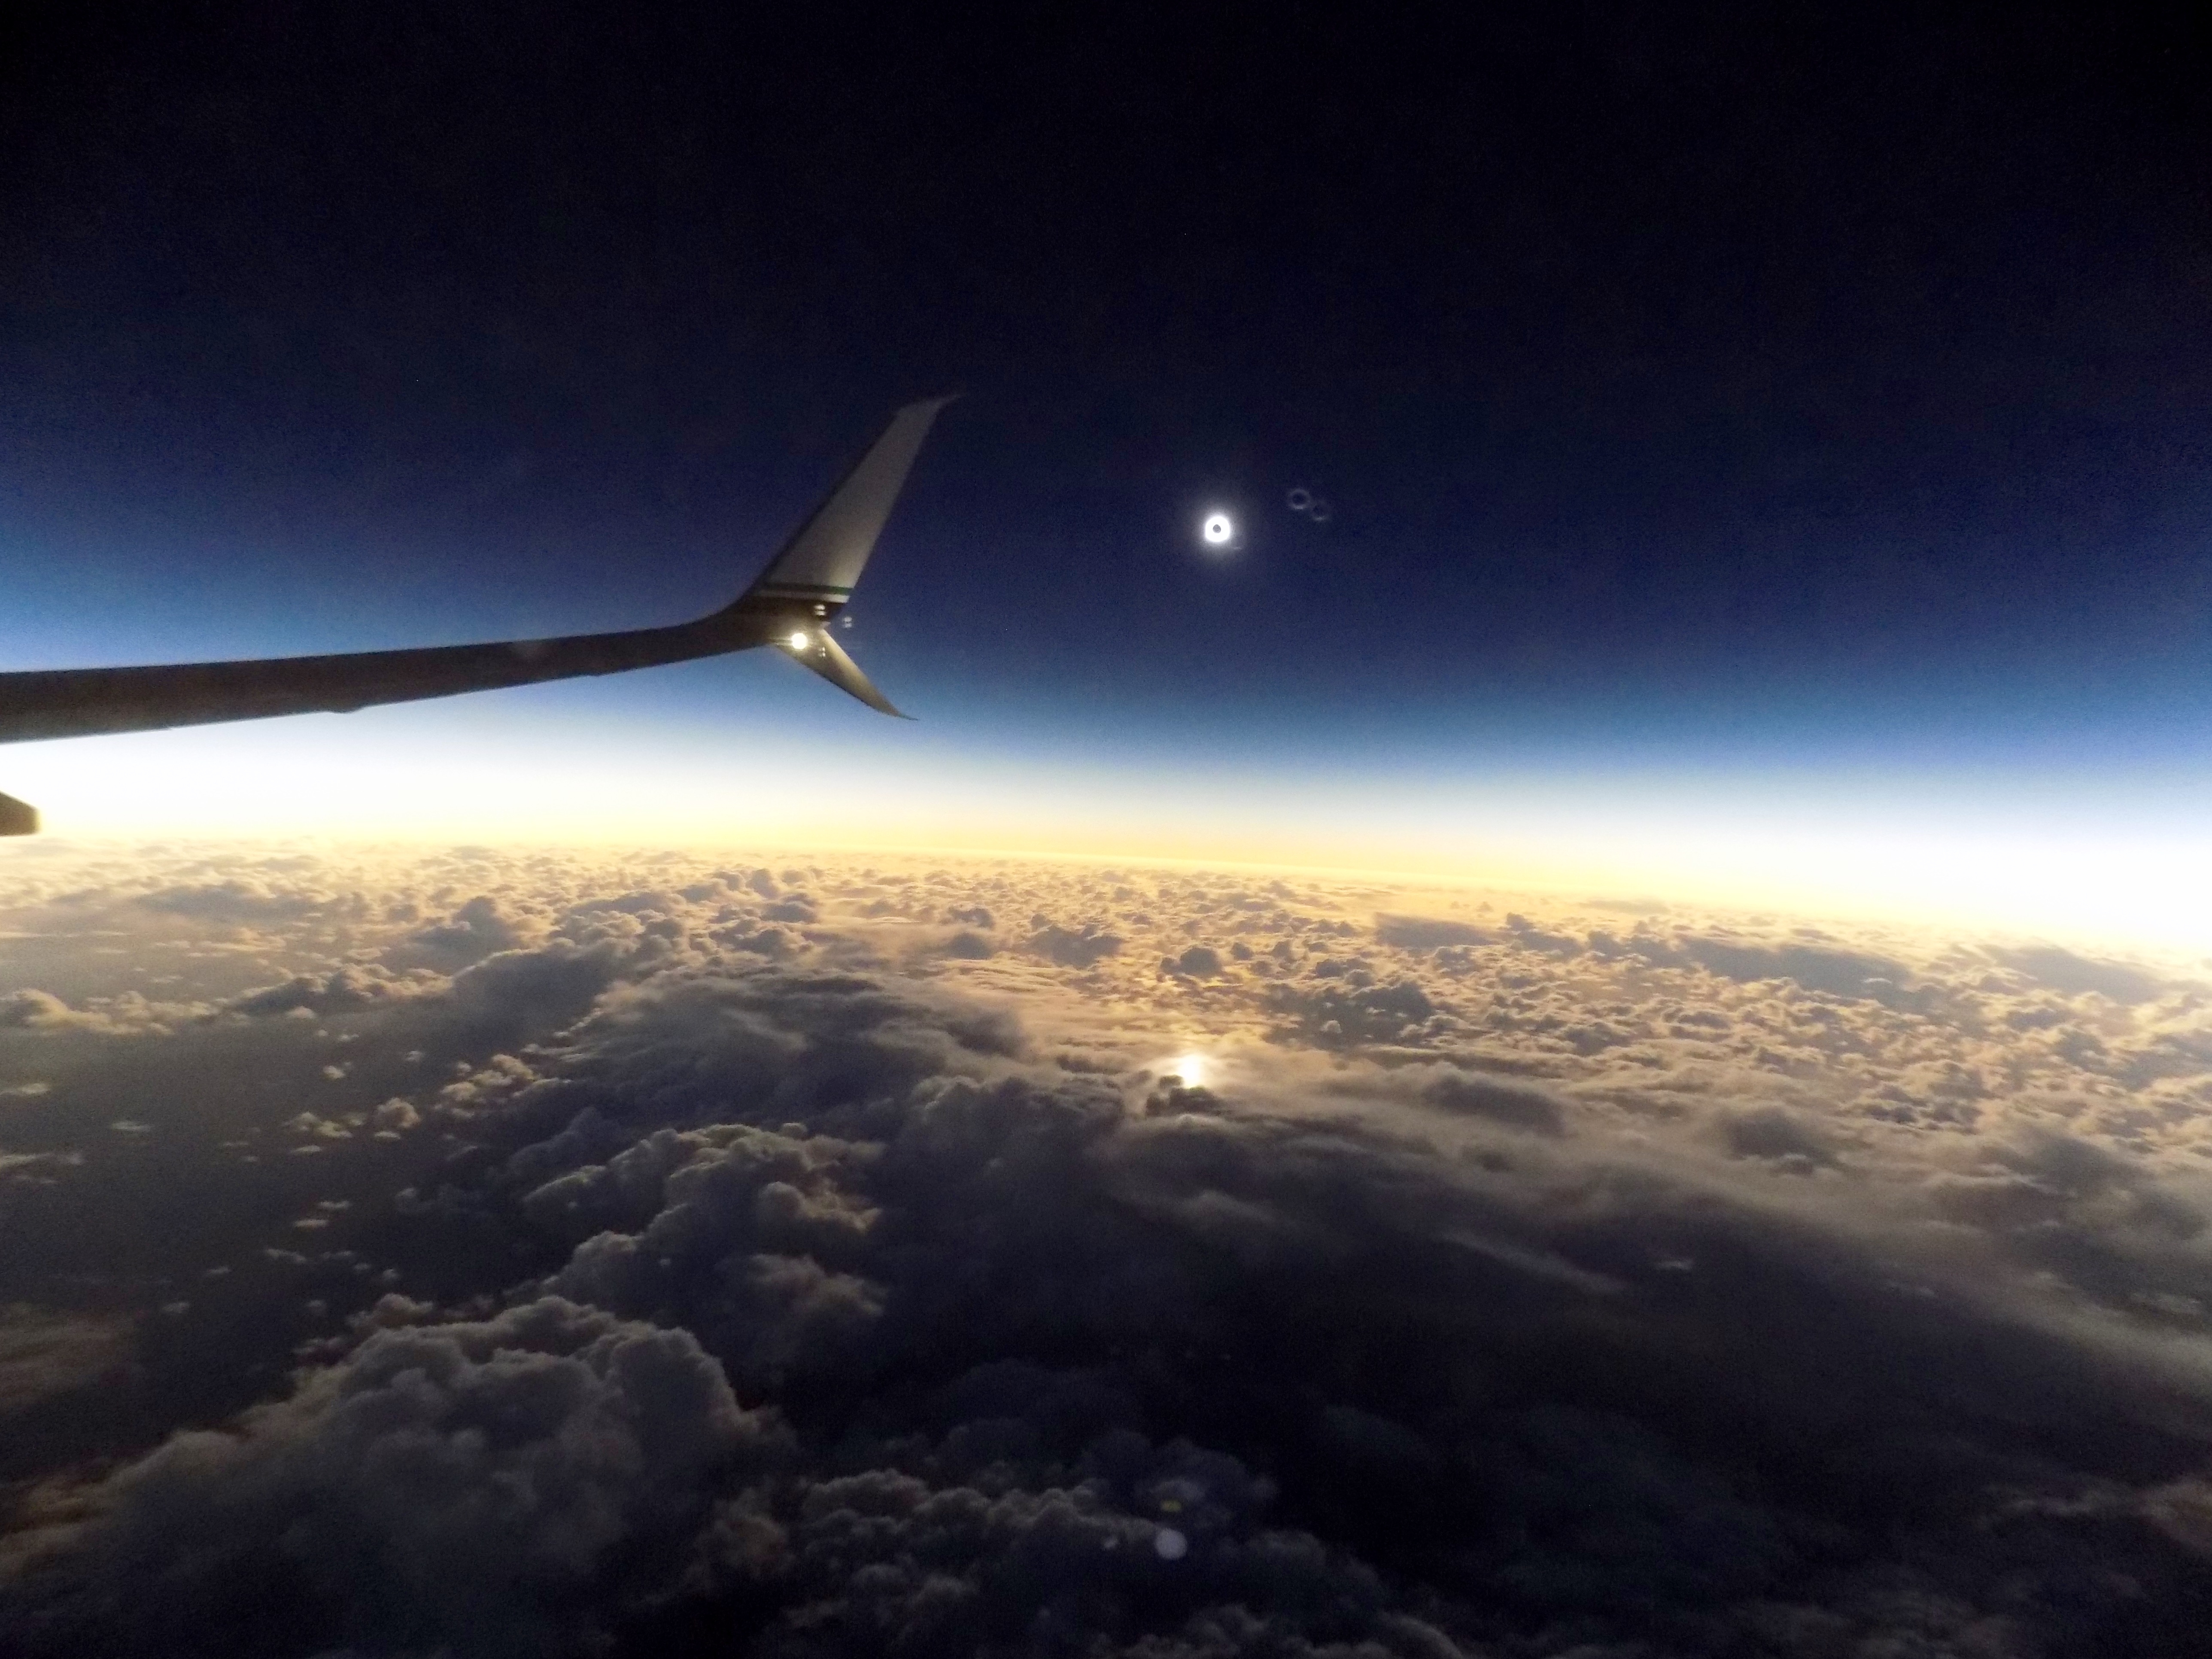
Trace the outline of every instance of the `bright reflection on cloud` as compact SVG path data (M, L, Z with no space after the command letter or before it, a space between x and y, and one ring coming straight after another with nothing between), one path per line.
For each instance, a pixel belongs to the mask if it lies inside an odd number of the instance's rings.
M1180 1078L1186 1085L1195 1088L1207 1086L1213 1077L1212 1063L1205 1056L1197 1053L1188 1053L1167 1061L1164 1066L1167 1073Z

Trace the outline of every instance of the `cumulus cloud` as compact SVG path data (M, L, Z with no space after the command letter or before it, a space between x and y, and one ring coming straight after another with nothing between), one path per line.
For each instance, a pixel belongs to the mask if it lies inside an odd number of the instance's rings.
M1404 949L1417 951L1443 946L1489 944L1494 939L1493 932L1461 921L1383 914L1376 917L1376 935L1382 943Z
M1425 1103L1444 1111L1474 1115L1509 1127L1546 1134L1559 1134L1564 1128L1564 1115L1558 1097L1545 1090L1519 1082L1466 1073L1445 1067L1424 1085L1420 1097Z
M460 1640L477 1652L571 1650L583 1645L556 1613L622 1554L661 1534L684 1535L703 1506L710 1480L774 1455L777 1426L738 1408L720 1371L686 1334L633 1324L558 1300L541 1300L481 1322L378 1328L339 1364L308 1372L289 1399L250 1412L232 1432L183 1434L112 1478L96 1495L97 1515L30 1576L47 1595L15 1620L19 1640L64 1642L87 1626L171 1652L237 1650L238 1633L211 1640L246 1606L260 1613L244 1644L255 1650L344 1641L433 1646Z
M1267 1003L1270 1010L1288 1018L1297 1035L1322 1047L1340 1048L1417 1038L1438 1010L1436 1003L1415 980L1407 976L1379 986L1369 968L1327 957L1310 969L1307 984L1275 987Z
M0 1000L0 1025L26 1030L54 1029L82 1023L85 1018L58 997L41 990L31 988L16 991Z
M359 1012L406 997L428 994L446 988L448 982L441 977L426 975L397 975L374 964L349 963L321 974L298 975L277 985L263 988L225 1001L220 1011L252 1018L302 1012L319 1015Z
M349 902L345 898L325 892L250 878L166 886L142 895L137 902L148 910L203 921L240 923L289 921Z
M121 1035L167 1033L177 1021L196 1018L208 1012L204 1005L150 999L135 989L90 999L83 1006L73 1006L52 992L31 988L0 997L0 1031Z
M1076 930L1064 927L1041 915L1036 918L1024 948L1063 967L1088 968L1105 957L1119 953L1124 942L1121 936L1092 925Z

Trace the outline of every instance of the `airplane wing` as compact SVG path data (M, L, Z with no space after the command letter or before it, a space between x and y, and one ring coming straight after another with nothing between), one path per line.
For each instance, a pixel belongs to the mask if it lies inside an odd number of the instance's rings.
M0 743L120 732L315 712L347 712L368 706L669 664L773 644L874 709L899 714L828 635L828 627L848 600L925 438L949 397L906 405L745 592L729 605L690 622L659 628L437 647L194 664L0 673ZM0 836L34 832L37 814L24 804L0 795Z

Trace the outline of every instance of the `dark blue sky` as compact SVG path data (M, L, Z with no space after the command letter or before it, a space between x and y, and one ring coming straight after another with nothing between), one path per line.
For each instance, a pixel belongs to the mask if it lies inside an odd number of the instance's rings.
M1399 756L1539 750L2041 768L2195 764L2212 698L2212 247L2203 40L2046 9L1788 24L1716 8L1565 8L1436 29L1304 7L1246 15L1132 8L1079 33L1060 21L951 26L834 10L770 20L400 7L193 19L70 14L10 53L0 252L0 643L19 665L395 644L671 620L726 597L898 400L960 387L856 606L861 660L918 713L1045 752ZM603 689L610 707L671 719L726 680L719 720L766 680L732 665ZM1197 556L1190 526L1212 502L1241 509L1247 545L1225 564ZM1283 508L1292 485L1329 498L1325 527Z

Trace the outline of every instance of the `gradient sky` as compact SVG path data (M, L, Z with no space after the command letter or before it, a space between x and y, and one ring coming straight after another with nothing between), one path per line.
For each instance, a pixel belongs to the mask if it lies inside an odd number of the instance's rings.
M1993 21L1744 20L1728 9L1577 8L1431 30L1280 7L1258 21L1130 9L1078 40L1042 22L942 27L857 12L679 22L556 8L393 8L278 21L52 21L8 57L0 247L0 662L23 668L381 647L662 623L725 601L899 401L957 388L854 605L854 653L920 726L892 726L765 655L401 709L6 751L0 783L69 827L808 838L1313 861L1973 911L2028 928L2106 928L2212 945L2203 867L2212 701L2212 301L2203 41L2136 21L2014 7ZM1245 526L1233 556L1206 558L1194 527L1217 504ZM1325 526L1286 509L1293 486L1330 501Z

